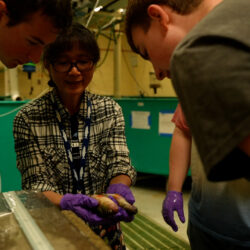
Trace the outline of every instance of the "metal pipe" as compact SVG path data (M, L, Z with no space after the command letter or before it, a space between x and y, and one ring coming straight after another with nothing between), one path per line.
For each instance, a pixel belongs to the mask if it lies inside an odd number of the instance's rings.
M18 83L18 69L16 68L12 68L14 69L8 69L9 75L9 80L10 92L12 100L16 100L20 97Z
M120 32L117 36L115 35L116 38L114 42L114 96L115 98L119 98L120 96L120 91L121 73L121 34ZM120 30L120 24L118 24L115 26L115 30Z
M96 2L91 12L89 17L85 26L88 27L89 24L92 18L95 11L95 9L98 5L99 4L99 0L96 0Z
M4 80L5 92L4 90L5 96L10 96L10 87L9 76L9 72L7 67L4 67Z

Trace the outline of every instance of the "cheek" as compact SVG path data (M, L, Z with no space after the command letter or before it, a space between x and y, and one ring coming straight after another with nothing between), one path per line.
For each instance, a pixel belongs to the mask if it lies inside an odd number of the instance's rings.
M90 73L89 71L86 75L85 73L85 77L84 75L83 77L85 84L88 84L92 81L93 75L94 72L92 70Z
M5 40L5 44L8 51L12 54L21 54L25 55L29 49L29 47L25 38L22 34L20 35L18 31L12 30L10 34L8 34L8 38Z
M30 48L28 48L28 47L21 44L12 51L17 54L18 56L18 54L22 55L26 55L30 53Z
M56 86L60 86L62 81L61 77L57 74L54 74L53 71L50 73L50 76L53 81L56 85Z
M168 42L167 41L168 46L167 46L170 56L173 53L176 47L185 36L186 35L182 30L176 29L174 30L170 30L168 35L166 39Z
M50 43L54 42L56 39L57 35L54 33L49 34L51 35L46 36L45 35L43 40L45 41L45 46Z
M2 47L5 54L9 56L17 56L21 54L24 55L26 51L26 50L21 41L17 43L10 39L6 39L1 45L1 47Z
M168 48L161 43L156 43L158 42L154 40L146 47L147 51L149 57L151 62L159 64L165 63L168 59Z
M150 61L155 65L161 68L163 68L168 67L170 58L168 53L166 52L168 51L160 50L152 50L152 51L148 53L150 58Z

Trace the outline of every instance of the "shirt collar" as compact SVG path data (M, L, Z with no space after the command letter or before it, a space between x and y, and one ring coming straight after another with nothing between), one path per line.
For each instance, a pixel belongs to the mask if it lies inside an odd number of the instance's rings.
M68 120L70 119L70 115L69 113L62 103L57 91L56 88L53 88L52 92L51 90L51 95L52 95L62 120ZM78 117L81 119L85 119L83 118L87 117L87 101L89 93L86 90L82 96L80 107L78 114Z

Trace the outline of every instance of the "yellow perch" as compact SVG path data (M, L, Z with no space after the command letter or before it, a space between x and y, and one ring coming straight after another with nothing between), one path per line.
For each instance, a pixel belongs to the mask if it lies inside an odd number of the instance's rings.
M104 216L111 215L117 213L119 209L118 205L109 198L108 197L106 194L93 194L95 195L91 195L91 197L96 199L97 201L98 199L99 204L97 208L98 213Z
M135 214L137 213L137 207L127 202L125 198L118 194L106 194L113 197L117 200L117 201L120 207L124 208L128 213Z

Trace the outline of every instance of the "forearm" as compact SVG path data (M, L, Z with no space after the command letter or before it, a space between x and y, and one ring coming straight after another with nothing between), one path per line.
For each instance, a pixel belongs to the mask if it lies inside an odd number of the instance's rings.
M126 141L125 132L125 124L123 116L119 108L119 112L116 114L110 135L106 144L109 145L109 151L108 155L107 164L110 166L108 172L109 172L108 176L110 180L110 185L120 183L130 186L135 183L136 177L136 172L133 166L131 166L131 161L129 156L129 152Z
M110 184L110 185L113 184L121 183L126 185L129 186L131 185L131 180L129 176L125 175L119 175L111 179Z
M64 195L61 195L55 192L51 191L44 191L43 194L54 204L58 206L60 206L60 202L63 196Z
M167 190L170 191L170 190L175 191L181 192L183 184L185 180L189 167L190 162L191 142L191 136L188 135L177 127L176 127L174 131L170 150L169 172L168 184L167 185Z

